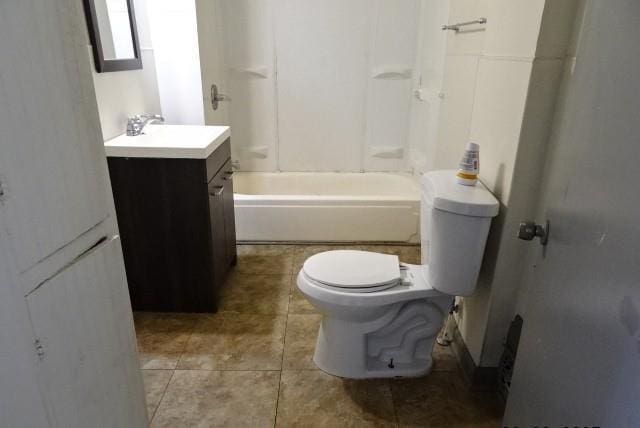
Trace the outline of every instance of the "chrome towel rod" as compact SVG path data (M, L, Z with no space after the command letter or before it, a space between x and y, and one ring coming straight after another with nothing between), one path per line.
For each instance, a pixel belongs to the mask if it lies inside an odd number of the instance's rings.
M442 26L442 30L452 30L458 32L460 29L460 27L469 25L478 24L485 24L488 20L484 17L482 17L472 21L463 22L450 25L444 25Z

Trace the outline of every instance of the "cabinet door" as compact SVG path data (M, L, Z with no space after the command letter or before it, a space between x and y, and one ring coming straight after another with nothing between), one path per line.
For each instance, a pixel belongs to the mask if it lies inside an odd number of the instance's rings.
M213 266L214 270L214 279L217 287L221 286L226 274L228 265L227 260L226 238L225 233L225 219L224 200L226 190L224 186L225 181L222 175L218 173L211 181L208 186L209 196L210 225L211 229Z
M132 316L130 308L120 246L118 238L109 238L37 288L27 296L27 304L40 352L36 373L52 427L145 427L147 423L143 384L138 364Z
M224 191L223 195L225 228L226 254L227 266L235 264L237 255L236 246L235 218L234 209L233 172L231 164L231 160L229 160L223 167L220 173L223 175Z
M0 137L2 148L0 159L0 215L7 219L8 234L16 237L17 268L22 272L66 245L105 219L112 210L104 151L87 47L86 27L81 2L75 0L0 1L0 16L4 18L0 27Z

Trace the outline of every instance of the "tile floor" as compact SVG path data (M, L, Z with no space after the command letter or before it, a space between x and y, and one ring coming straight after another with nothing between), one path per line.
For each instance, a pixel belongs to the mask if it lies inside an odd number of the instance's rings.
M185 314L135 313L135 322L148 406L152 427L432 427L500 427L500 409L494 394L468 391L455 358L450 349L434 345L434 371L425 378L384 380L349 380L333 377L317 370L312 360L317 330L321 317L295 288L295 275L306 258L317 252L336 247L309 245L240 245L238 249L238 262L223 290L220 311L213 315ZM419 246L364 246L339 246L398 254L403 262L419 263Z

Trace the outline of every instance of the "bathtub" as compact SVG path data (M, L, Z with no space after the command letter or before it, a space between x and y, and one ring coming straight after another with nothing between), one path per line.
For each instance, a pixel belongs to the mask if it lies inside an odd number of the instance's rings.
M420 191L417 177L407 174L385 173L272 173L238 172L234 176L234 196L237 240L242 241L351 242L356 241L418 243L419 238Z

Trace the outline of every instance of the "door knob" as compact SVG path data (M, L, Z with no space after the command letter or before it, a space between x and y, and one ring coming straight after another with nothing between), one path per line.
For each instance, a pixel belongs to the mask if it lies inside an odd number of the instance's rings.
M541 245L546 245L548 241L549 229L549 221L547 220L544 226L537 224L533 221L528 220L526 221L522 221L519 226L518 237L520 239L530 241L534 239L535 237L539 237Z

